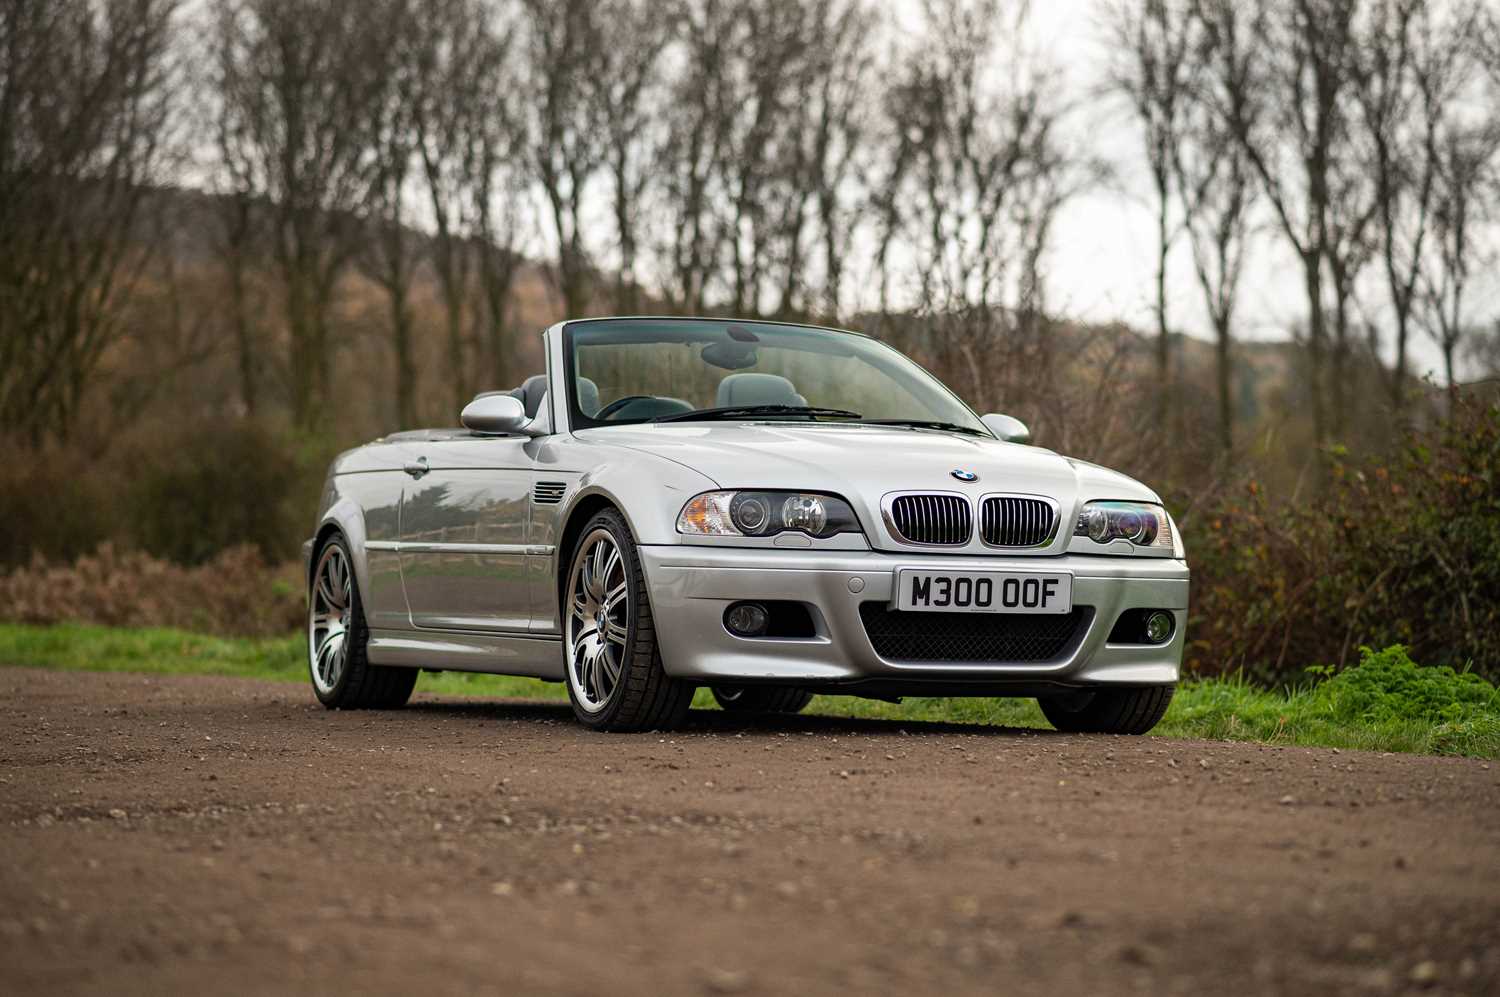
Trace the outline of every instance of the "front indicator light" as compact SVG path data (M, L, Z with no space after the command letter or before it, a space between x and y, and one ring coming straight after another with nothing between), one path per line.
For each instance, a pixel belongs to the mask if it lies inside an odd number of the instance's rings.
M728 536L744 535L742 531L734 525L730 509L734 493L722 492L710 492L696 496L685 505L678 519L677 528L679 532L689 534Z

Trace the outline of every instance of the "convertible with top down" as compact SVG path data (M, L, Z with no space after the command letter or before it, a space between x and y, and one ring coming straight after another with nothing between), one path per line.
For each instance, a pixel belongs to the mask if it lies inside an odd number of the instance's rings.
M1180 672L1190 576L1176 526L1155 492L1125 475L1030 445L1026 426L1005 415L978 416L942 383L888 345L858 333L793 324L697 318L602 318L559 323L543 333L546 370L513 390L482 392L461 411L462 428L398 432L340 455L329 470L307 555L309 672L317 698L330 708L391 708L407 702L420 669L501 673L564 682L577 720L599 730L668 729L683 722L695 689L706 685L726 711L796 712L814 696L1036 696L1048 721L1065 731L1144 733L1161 720Z

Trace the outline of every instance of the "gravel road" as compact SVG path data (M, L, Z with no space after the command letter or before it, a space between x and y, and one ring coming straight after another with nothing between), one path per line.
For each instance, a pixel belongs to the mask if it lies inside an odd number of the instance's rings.
M722 714L693 714L691 730L669 735L594 735L573 726L565 705L425 699L393 714L326 713L303 687L214 678L85 674L0 669L0 993L95 992L639 994L1106 993L1500 993L1500 765L1477 761L1143 738L1082 737L989 728L796 717L736 727Z

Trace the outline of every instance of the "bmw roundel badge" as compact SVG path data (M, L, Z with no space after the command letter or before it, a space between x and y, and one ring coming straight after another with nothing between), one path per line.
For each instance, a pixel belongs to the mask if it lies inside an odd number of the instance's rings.
M966 482L973 482L978 480L978 475L971 471L960 469L955 469L951 471L951 475L958 480Z

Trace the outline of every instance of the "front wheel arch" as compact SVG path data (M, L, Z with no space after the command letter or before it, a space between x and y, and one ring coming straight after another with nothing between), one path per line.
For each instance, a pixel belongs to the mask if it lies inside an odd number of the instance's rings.
M311 548L311 555L306 566L306 575L305 582L310 594L313 582L313 578L318 559L324 548L334 536L344 534L337 521L329 520L320 527L314 537Z
M632 536L636 535L632 520L619 503L606 494L595 492L583 496L570 508L553 553L554 575L554 604L558 609L560 623L565 605L565 589L573 555L587 525L599 513L607 509L615 510L631 529Z

